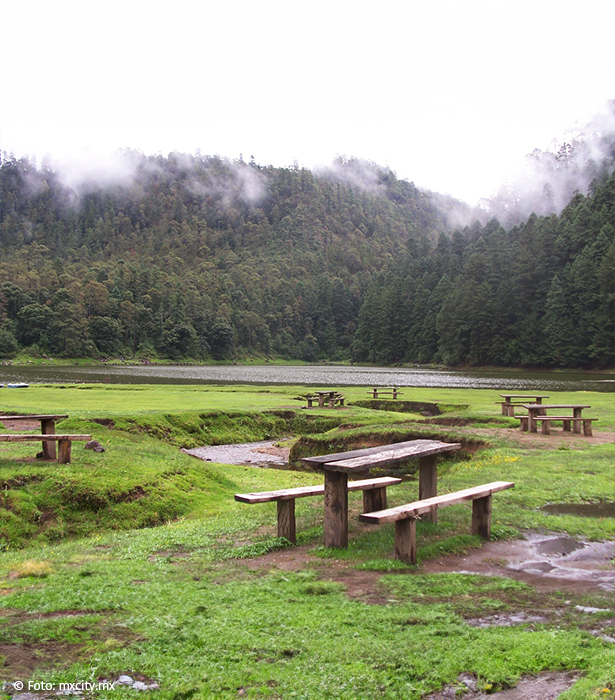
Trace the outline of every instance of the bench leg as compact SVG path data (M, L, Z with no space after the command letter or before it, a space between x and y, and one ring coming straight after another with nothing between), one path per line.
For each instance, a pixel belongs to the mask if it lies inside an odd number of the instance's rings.
M419 459L419 500L423 500L437 496L437 455L430 455ZM422 515L423 521L437 523L437 508L434 509Z
M71 462L71 440L58 440L58 464L67 464Z
M472 513L472 525L471 534L478 535L485 540L489 540L491 535L491 520L492 498L490 495L473 500Z
M325 469L324 474L324 547L341 548L347 548L348 544L348 493L347 489L348 477L346 473L335 472Z
M593 435L592 430L592 424L590 420L584 420L583 423L583 434L586 436L591 436Z
M381 488L371 489L363 491L363 513L369 513L379 511L387 508L386 486Z
M329 408L332 409L335 407L335 399L331 398L333 399L329 399L328 404Z
M542 434L546 435L550 435L550 422L548 421L542 421L542 427L541 425Z
M413 565L417 564L416 547L416 518L409 518L395 521L395 558Z
M277 501L277 531L278 537L284 537L292 543L296 545L296 531L295 508L295 499Z
M528 418L526 417L520 417L520 429L523 433L524 432L528 430Z
M43 459L48 460L54 460L57 458L55 441L43 441L42 446ZM44 418L41 422L41 430L42 434L55 434L55 420L45 420Z
M569 420L564 420L563 423L563 430L567 432L570 432L571 430L571 421Z

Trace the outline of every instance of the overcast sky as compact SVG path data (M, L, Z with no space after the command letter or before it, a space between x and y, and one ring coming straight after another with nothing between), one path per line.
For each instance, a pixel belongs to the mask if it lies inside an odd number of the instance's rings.
M259 164L312 166L329 162L337 155L355 156L384 165L415 184L472 202L491 194L533 148L547 148L568 129L583 125L615 96L615 0L0 0L0 149L18 155L93 158L129 147L151 154L177 151L256 159Z

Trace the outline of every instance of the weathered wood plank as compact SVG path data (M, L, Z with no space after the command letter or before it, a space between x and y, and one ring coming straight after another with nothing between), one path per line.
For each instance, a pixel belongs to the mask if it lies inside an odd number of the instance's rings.
M386 487L381 488L374 488L363 491L363 512L371 512L387 509L387 496Z
M433 507L453 505L487 496L514 486L514 482L497 481L487 484L470 488L424 500L419 501L374 513L361 514L359 518L362 522L371 523L386 523L408 518L413 518L430 511Z
M7 420L23 420L27 419L40 420L57 420L69 418L67 414L62 415L40 414L35 415L4 415L0 416L0 421Z
M246 503L261 503L274 501L287 500L324 494L324 484L312 486L291 488L267 492L258 492L243 494L235 494L235 500ZM348 482L348 491L363 491L385 487L399 484L403 480L393 477L377 477L379 478L351 481Z
M522 404L521 407L528 409L554 409L565 408L576 409L591 408L591 405L567 404Z
M395 522L395 558L416 566L417 560L416 533L416 519L414 518L400 520Z
M43 459L54 460L57 458L56 446L55 441L42 441L42 447ZM41 432L44 434L55 434L55 426L56 418L40 418L41 426Z
M418 444L424 444L433 443L433 440L411 440L390 445L386 445L360 449L356 450L339 453L334 453L326 455L302 458L301 462L307 465L321 467L330 462L375 454L391 447L400 448Z
M75 435L53 434L0 434L0 442L20 442L43 441L62 441L66 440L79 441L88 441L92 439L92 435L87 435L79 434Z
M347 486L348 474L326 470L325 474L324 523L324 547L347 548L348 544L348 491Z
M296 531L295 508L295 499L290 500L281 500L277 501L277 531L278 537L284 537L294 544L296 543Z
M71 459L71 449L72 441L69 439L61 439L58 443L58 464L66 464L70 463Z
M419 460L419 500L429 499L437 496L437 454L421 457ZM424 520L437 523L437 508L434 508L424 514Z
M461 448L461 443L445 443L437 441L423 441L428 444L413 445L404 447L389 447L374 454L335 461L326 463L326 470L330 470L348 473L365 471L375 466L384 467L395 465L408 460L457 450Z
M483 497L474 499L472 505L472 519L471 534L479 536L488 541L491 535L491 521L492 497L490 493L489 495Z

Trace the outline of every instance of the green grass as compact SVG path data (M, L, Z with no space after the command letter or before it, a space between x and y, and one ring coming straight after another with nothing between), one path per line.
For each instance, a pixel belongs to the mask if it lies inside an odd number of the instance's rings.
M322 482L318 474L201 462L181 452L177 446L305 435L299 449L329 448L418 433L470 441L462 428L422 424L423 416L351 407L343 411L299 409L306 387L114 387L84 386L43 386L3 395L5 411L70 413L57 431L91 432L107 448L103 454L86 451L75 443L71 465L36 462L34 444L4 443L0 449L0 532L6 550L0 554L0 652L6 659L0 673L5 681L36 679L55 683L114 678L123 673L159 681L158 698L417 698L455 681L460 673L473 673L488 692L514 685L522 675L546 670L575 669L585 674L564 697L573 700L611 696L600 691L615 687L615 646L590 635L588 626L600 623L615 636L615 611L591 618L575 609L577 604L615 610L612 592L549 594L509 579L456 574L424 575L393 558L393 527L365 528L357 523L362 495L350 493L350 545L346 552L322 548L322 499L297 501L298 543L309 545L309 555L296 572L276 568L276 552L290 547L275 534L276 504L245 505L234 502L233 493ZM448 408L446 415L490 431L460 457L439 462L439 489L444 492L499 479L514 480L516 487L493 497L493 537L508 538L527 529L564 532L590 539L615 538L615 520L553 515L540 510L547 502L613 502L615 446L571 438L568 449L548 449L549 438L539 438L541 449L515 444L514 421L498 416L497 391L412 389L404 391L406 401L432 401ZM438 524L419 523L417 531L419 563L481 546L479 539L469 535L470 507L461 505L440 510ZM614 429L615 417L612 394L563 394L550 397L558 403L586 401L600 420L596 430ZM544 621L511 627L473 627L471 618L509 612L539 613ZM417 482L411 478L388 493L390 506L417 499ZM348 590L355 577L368 576L364 595ZM345 389L348 400L365 398L364 388ZM133 691L117 689L104 697L123 697Z

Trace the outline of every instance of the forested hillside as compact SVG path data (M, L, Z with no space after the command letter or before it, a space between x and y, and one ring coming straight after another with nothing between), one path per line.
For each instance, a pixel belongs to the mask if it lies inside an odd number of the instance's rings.
M67 174L44 166L38 169L30 161L5 158L0 170L0 311L2 322L0 350L5 357L18 347L67 357L131 355L202 359L231 359L239 354L256 353L308 360L348 357L362 300L373 274L404 254L409 240L426 247L446 226L444 216L414 185L397 179L392 173L358 161L339 161L334 169L317 177L306 169L263 168L250 164L200 156L146 157L130 151L123 159L124 170L107 177L105 186L93 181L66 182Z
M185 359L232 359L248 355L265 355L313 361L318 359L393 362L604 367L615 366L615 251L614 232L615 180L602 176L588 196L576 195L560 216L535 217L507 231L496 222L450 231L450 213L469 215L469 208L445 197L426 194L387 170L356 160L339 160L333 168L318 174L299 168L276 168L218 158L173 154L166 158L126 152L122 171L103 178L77 180L61 170L5 156L0 167L0 356L9 357L23 348L32 354L72 357L125 357Z
M440 236L435 248L425 252L410 243L408 253L385 273L376 274L361 310L359 325L353 346L353 359L380 363L437 361L452 365L464 364L510 366L591 367L614 367L615 361L615 178L613 174L588 197L577 193L560 215L539 218L532 214L525 223L506 232L495 219L483 228L478 224L461 232Z

